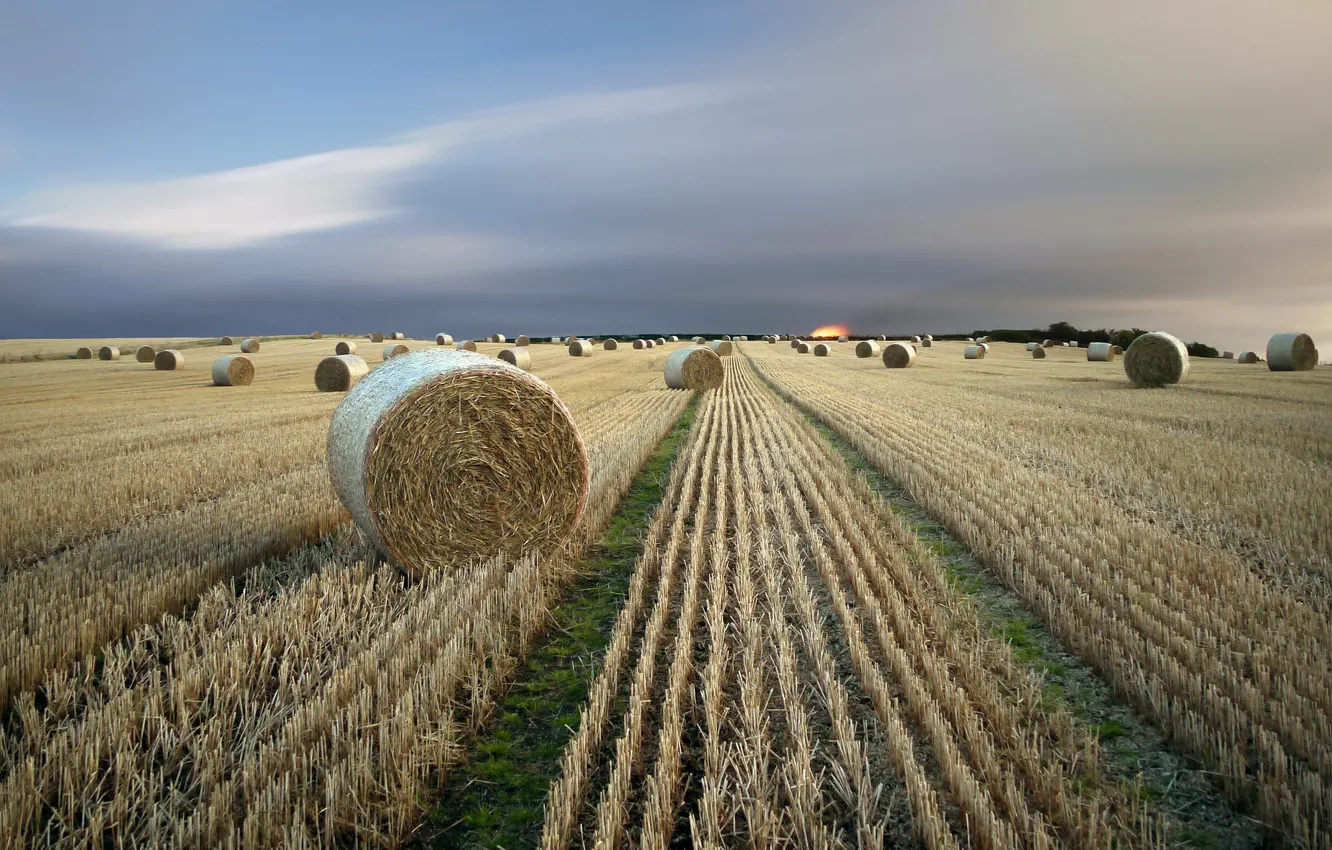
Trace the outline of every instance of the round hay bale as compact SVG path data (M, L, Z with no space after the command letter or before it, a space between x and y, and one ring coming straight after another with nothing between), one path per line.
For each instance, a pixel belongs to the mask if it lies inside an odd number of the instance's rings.
M215 386L247 386L253 383L255 370L252 361L243 355L225 355L215 360L211 370L212 379Z
M649 339L646 342L646 346L649 350L657 346L655 340Z
M974 344L978 341L975 338L971 337L967 337L966 342L970 344Z
M913 344L918 346L922 344L922 337L918 335L914 335L911 340Z
M1117 345L1112 346L1113 352L1116 356L1122 356L1124 352L1124 347Z
M796 350L798 354L807 354L811 352L811 347L808 343L802 342L797 346Z
M709 345L712 350L720 356L733 356L733 344L725 338L721 340L713 340Z
M1034 350L1035 348L1039 347L1039 343L1033 342L1028 342L1026 345L1026 350L1030 352Z
M387 361L395 357L408 353L408 347L401 343L391 342L383 346L383 360Z
M308 338L314 340L318 340L323 338L323 334L319 331L315 331L310 333Z
M562 344L563 341L561 337L556 336L550 338L550 343L555 344Z
M370 334L370 340L375 343L383 343L385 339L384 333L375 332Z
M1045 348L1049 348L1053 347L1057 345L1057 341L1053 339L1046 339L1040 344Z
M456 343L456 350L462 351L477 352L477 346L475 342L471 340L463 340Z
M108 361L112 361L119 360L121 356L120 348L113 346L102 346L98 352L98 356L99 360Z
M795 338L790 341L791 348L796 349L803 343L803 339Z
M581 340L576 340L569 345L569 354L574 357L591 357L593 353L594 348L589 342Z
M89 360L93 358L94 354L93 350L89 347L80 347L76 350L75 357L76 359Z
M1138 337L1129 347L1124 357L1124 369L1135 387L1160 387L1180 382L1189 372L1189 356L1185 345L1176 336L1163 332L1151 332Z
M528 347L532 344L529 336L525 335L519 335L514 342L515 346Z
M321 392L346 392L369 372L369 367L365 360L356 355L348 354L327 357L321 360L315 371L314 379L317 390Z
M1080 342L1075 340L1068 343L1068 346L1072 348L1080 348Z
M875 342L886 342L887 340L886 335L877 335Z
M921 347L932 347L933 341L932 337L927 336L922 339L920 343Z
M857 358L865 359L873 357L879 354L880 348L877 342L872 340L862 340L856 346L855 351Z
M771 344L776 344L779 340L778 336L774 335L770 335L767 340Z
M932 342L934 339L932 335L930 334L926 334L923 338L924 340Z
M723 335L721 339L723 340L721 341L731 342L733 338L729 335Z
M632 344L633 349L638 350L646 350L647 344L645 340L641 339L635 339Z
M563 343L564 345L568 346L578 339L576 336L569 336L564 338Z
M695 336L692 341L696 344L702 345L706 344L706 339L702 336Z
M840 343L845 343L849 341L849 337L846 335L840 335L837 340Z
M1246 364L1255 364L1261 361L1256 352L1250 351L1241 351L1237 359L1239 363Z
M135 354L136 361L140 363L150 363L154 362L156 351L152 346L144 345L136 347Z
M672 335L668 337L668 342L679 342L680 340L679 335Z
M916 357L916 348L912 345L900 342L892 342L883 347L882 360L886 368L908 368L914 364Z
M436 345L445 346L451 346L455 344L454 338L450 335L445 333L436 334L435 341Z
M390 336L390 340L405 340L406 338L404 332L393 332Z
M356 355L358 348L357 343L353 341L339 341L335 347L335 355Z
M813 347L813 354L817 357L825 357L829 356L832 350L830 345L826 343L819 343Z
M508 341L506 336L502 334L497 334L492 335L491 341L495 343L506 344Z
M603 350L613 351L618 349L618 341L613 338L609 338L602 343Z
M1068 342L1061 342L1060 344L1059 342L1059 347L1070 347L1070 343Z
M721 386L724 376L724 366L719 356L710 347L690 346L678 349L671 354L666 361L664 373L666 385L673 389L688 389L699 390L712 389Z
M241 344L241 352L246 354L259 352L260 344L258 340L253 338L247 338Z
M501 350L498 355L499 359L515 367L526 371L530 371L531 365L531 356L526 347L512 347Z
M330 477L335 491L361 530L394 564L415 575L497 557L513 559L530 554L541 560L561 547L578 525L590 490L587 451L567 408L545 382L496 358L435 348L416 351L380 367L354 386L334 413L326 443Z
M1044 359L1047 357L1045 348L1041 346L1037 346L1031 350L1031 352L1033 359Z
M1087 350L1087 360L1094 362L1110 362L1114 360L1115 355L1114 350L1114 346L1108 343L1098 342L1093 342L1088 345Z
M1314 369L1318 361L1318 352L1311 337L1307 333L1278 333L1271 337L1267 345L1266 358L1270 371L1306 371Z
M170 349L166 349L161 351L156 352L153 362L154 368L161 371L173 371L183 368L184 362L183 354L178 350Z
M666 342L665 338L658 338L654 341L656 346L665 346Z
M1223 351L1221 358L1224 359L1231 359L1233 360L1235 356L1234 352L1230 351Z
M235 344L234 338L229 336L224 336L219 340L219 345L228 346Z
M986 350L983 346L977 345L968 345L964 350L964 358L968 360L975 360L984 359L986 355Z
M989 343L978 343L978 345L982 350L986 354L988 354L989 348Z
M991 342L991 337L987 335L978 338L977 342L987 344Z

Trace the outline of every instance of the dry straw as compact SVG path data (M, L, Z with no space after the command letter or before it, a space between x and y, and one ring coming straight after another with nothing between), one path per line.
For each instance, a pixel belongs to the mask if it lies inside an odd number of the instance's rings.
M798 354L807 354L811 352L811 348L809 344L804 342L800 342L797 347L796 350Z
M235 344L234 338L229 336L225 336L220 339L219 343L220 345L229 346Z
M80 347L76 350L75 359L89 360L93 358L94 354L93 350L89 347Z
M315 371L314 379L317 390L321 392L346 392L369 372L369 367L364 358L351 354L326 357L321 360Z
M405 344L392 342L384 345L383 350L383 359L386 361L398 356L408 353L409 349Z
M255 370L252 361L242 355L224 355L214 361L211 372L213 383L217 386L247 386L252 384Z
M1113 361L1115 357L1114 347L1111 343L1097 342L1093 342L1088 345L1087 350L1087 360L1095 362L1109 362Z
M912 345L900 342L895 342L885 345L882 354L882 360L886 368L907 368L913 366L916 359L916 348Z
M715 340L710 343L710 347L714 352L720 356L732 356L733 352L733 344L725 339L720 340Z
M832 350L830 345L824 343L820 343L814 346L813 352L816 357L825 357L829 356Z
M314 340L318 340L323 338L323 334L319 331L315 331L310 333L308 338Z
M357 343L353 341L339 341L335 347L335 355L356 355L358 348Z
M526 335L519 335L514 342L515 346L526 347L531 345L530 337Z
M1237 359L1239 363L1246 364L1255 364L1261 361L1256 352L1250 351L1241 351Z
M241 344L241 352L246 354L259 352L260 344L258 340L253 338L247 338Z
M375 343L383 343L385 338L384 333L374 332L369 335L370 340Z
M451 346L455 344L455 340L451 335L444 333L438 333L435 338L436 345L445 346Z
M531 355L526 347L519 347L515 346L501 350L498 355L499 359L515 367L526 371L530 371L531 365Z
M1037 346L1031 350L1031 352L1033 359L1045 359L1047 356L1045 348L1041 346Z
M666 385L673 389L705 390L720 387L724 377L724 366L719 356L710 347L696 346L688 346L675 351L667 358L664 374Z
M1266 351L1266 358L1270 371L1306 371L1314 369L1318 361L1318 352L1311 337L1302 333L1279 333L1270 338Z
M179 350L171 349L166 349L155 353L153 363L155 370L168 371L173 371L183 368L184 362L183 354Z
M120 348L113 346L102 346L98 352L98 360L109 361L119 360L121 356Z
M1189 356L1185 346L1176 336L1160 331L1144 334L1133 340L1124 357L1124 369L1135 387L1160 387L1180 382L1187 375L1189 368Z
M477 352L477 346L475 342L471 340L464 340L456 343L456 350L462 351Z
M136 347L135 354L136 361L140 363L152 363L156 354L155 350L152 346L144 345Z
M857 357L863 359L872 358L879 354L880 348L877 342L872 340L863 340L856 344L855 352Z
M977 360L985 358L987 350L984 346L978 345L968 345L964 350L964 357L968 360Z
M569 354L574 357L591 357L595 347L589 342L581 340L576 340L569 345Z

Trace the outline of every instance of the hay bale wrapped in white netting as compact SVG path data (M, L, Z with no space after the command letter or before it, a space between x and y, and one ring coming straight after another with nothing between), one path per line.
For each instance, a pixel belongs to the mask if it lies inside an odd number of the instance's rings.
M655 348L657 344L655 340L649 339L646 342L646 347L649 349Z
M526 371L530 371L531 365L531 357L530 353L526 347L519 347L515 346L501 350L498 355L499 359L515 367Z
M877 342L886 342L887 340L886 335L879 335L875 338Z
M372 332L369 336L370 340L375 343L383 343L385 339L384 333Z
M1026 345L1026 350L1030 352L1039 347L1040 347L1040 344L1035 342L1028 342Z
M514 346L527 347L531 346L531 340L529 336L525 335L519 335L514 341Z
M1114 360L1115 354L1113 345L1109 343L1099 342L1092 342L1087 347L1087 360L1095 362L1110 362Z
M732 339L731 335L728 335L724 334L721 339L728 342L732 341Z
M549 342L552 344L562 344L563 342L561 337L556 336L550 338Z
M987 350L984 346L978 345L967 345L964 350L964 358L968 360L977 360L985 358Z
M802 342L796 347L796 352L799 354L808 354L812 349L808 343Z
M707 340L702 336L697 336L693 337L694 344L705 345Z
M647 344L645 340L641 339L635 339L632 344L633 349L638 350L647 350Z
M666 343L666 339L663 337L659 337L654 340L656 346L664 346Z
M506 336L502 334L493 334L489 340L494 343L506 344L508 341Z
M921 339L920 346L923 347L932 347L933 341L932 337L927 336Z
M733 352L733 345L729 340L724 339L712 341L709 346L714 352L720 356L732 356Z
M613 338L607 338L602 344L603 350L612 351L618 349L618 341Z
M259 352L260 348L260 344L258 340L253 338L249 338L242 341L241 346L241 352L246 354Z
M353 341L340 341L335 346L335 355L356 355L358 348L357 343Z
M978 341L973 337L967 337L965 341L970 344L974 344Z
M390 336L390 340L405 340L406 338L404 332L393 332Z
M92 348L84 346L77 349L75 355L75 359L88 360L94 358L94 352Z
M1302 333L1279 333L1270 338L1266 351L1266 358L1270 371L1306 371L1314 369L1318 361L1318 352L1311 337Z
M477 346L475 342L471 340L463 340L456 343L456 350L462 351L477 352Z
M688 389L701 390L718 388L724 379L724 367L720 358L711 348L696 345L678 349L668 357L665 366L664 375L667 386L673 389Z
M1059 344L1057 340L1047 338L1041 343L1042 347L1047 348L1054 347Z
M830 345L826 343L819 343L814 346L813 351L814 356L819 357L825 357L829 356L832 350Z
M923 336L923 340L934 341L934 337L930 334L926 334Z
M314 331L309 334L308 338L314 340L318 340L323 338L323 334L318 331Z
M913 344L918 346L922 344L922 337L918 335L912 337L911 341Z
M255 371L253 363L250 359L242 355L225 355L215 360L210 373L215 386L247 386L253 383Z
M168 371L173 371L183 368L184 362L183 354L179 350L171 349L166 349L156 352L153 362L155 370Z
M570 356L577 357L591 357L595 348L590 342L583 340L576 340L568 346Z
M1186 346L1176 337L1168 333L1158 331L1145 334L1136 338L1130 345L1124 357L1124 369L1135 387L1160 387L1180 382L1189 372L1189 357Z
M1225 351L1221 355L1222 359L1230 359L1234 360L1235 356L1234 352L1230 351Z
M363 358L351 354L326 357L321 360L315 371L314 378L317 390L321 392L346 392L369 372L369 366Z
M135 350L135 357L137 362L142 363L152 363L156 354L156 350L152 346L144 345L140 345Z
M445 333L438 333L435 338L436 345L443 346L453 346L455 342L454 338L449 334Z
M672 335L667 338L669 342L679 342L680 340L679 335Z
M329 472L335 491L361 530L395 564L416 575L500 556L512 559L531 554L540 559L561 547L577 526L590 488L586 449L568 410L551 388L539 379L498 359L439 348L419 350L381 366L354 386L334 413L327 440Z
M861 359L872 358L879 354L880 348L876 341L870 340L864 340L857 343L855 350L856 356Z
M836 341L840 343L845 343L849 341L849 337L846 335L840 335Z
M916 359L916 348L911 344L899 342L892 342L883 347L882 360L886 368L907 368L913 366Z
M803 339L798 338L794 338L790 341L790 345L792 349L797 349L804 342Z
M229 336L225 336L219 339L219 345L228 346L235 344L234 338Z
M989 344L992 340L991 336L986 335L978 338L976 342L984 344Z
M108 361L120 360L121 355L120 349L115 346L102 346L98 352L98 356L99 360Z
M1260 358L1256 352L1250 351L1241 351L1237 359L1239 363L1246 364L1255 364L1260 362Z
M775 344L779 341L779 337L776 335L770 335L766 340L771 344Z
M1047 356L1045 348L1042 346L1037 346L1031 350L1031 352L1033 359L1045 359Z
M391 342L383 346L383 359L387 361L395 357L408 353L410 349L404 344Z

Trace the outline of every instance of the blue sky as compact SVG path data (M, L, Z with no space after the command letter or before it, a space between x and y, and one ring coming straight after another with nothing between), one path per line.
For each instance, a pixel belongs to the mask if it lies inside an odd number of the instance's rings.
M1275 330L1306 329L1332 350L1332 7L1313 0L1274 7L1251 0L1182 0L1167 7L1141 0L1080 9L1053 1L898 3L307 3L16 0L0 5L0 336L165 335L402 329L414 335L724 330L800 332L833 321L867 332L962 331L1053 322L1160 328L1229 348L1258 347Z

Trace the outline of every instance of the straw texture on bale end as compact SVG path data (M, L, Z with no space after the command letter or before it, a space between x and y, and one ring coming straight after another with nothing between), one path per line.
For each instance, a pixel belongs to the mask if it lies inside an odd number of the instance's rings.
M647 349L651 349L657 346L656 341L652 339L646 340L646 345Z
M247 386L253 383L255 371L253 363L250 359L241 355L226 355L215 360L210 373L215 386Z
M257 353L260 349L260 344L258 340L253 338L247 338L241 344L241 352L246 354L251 353Z
M493 334L490 340L491 342L496 343L504 344L508 342L507 338L504 334Z
M167 371L173 371L183 368L184 362L183 354L179 350L171 349L165 349L156 353L153 360L154 370Z
M1318 361L1318 352L1311 337L1302 333L1279 333L1270 338L1266 351L1266 358L1270 371L1306 371L1314 369Z
M721 340L713 340L710 344L710 348L719 356L733 356L733 345L729 340L723 339Z
M1237 359L1238 362L1244 364L1255 364L1260 362L1260 357L1255 351L1241 351Z
M328 436L327 455L332 486L358 526L393 563L415 575L492 558L545 557L560 548L578 525L590 486L586 449L568 410L552 389L538 378L499 360L466 352L427 348L386 363L355 385L334 413Z
M140 363L153 363L157 351L152 346L144 345L136 347L135 354L136 361Z
M618 349L618 340L611 338L609 338L602 343L603 350L612 351Z
M855 350L856 356L862 359L871 358L878 355L880 348L876 341L870 340L864 340L857 343Z
M356 355L358 348L357 343L352 341L340 341L335 346L335 355Z
M375 343L383 343L385 339L384 333L374 332L369 335L370 340Z
M314 379L317 390L321 392L346 392L369 372L369 366L363 358L351 354L326 357L321 360L315 371Z
M813 354L817 357L825 357L829 356L832 350L830 345L823 343L819 343L813 347Z
M1037 346L1031 350L1031 352L1033 359L1045 359L1047 356L1045 348L1041 346Z
M923 337L920 343L921 347L932 347L933 341L932 337Z
M229 346L235 344L234 338L229 336L223 336L219 341L219 345Z
M980 345L967 345L964 350L964 358L970 360L977 360L985 358L987 351L985 347Z
M384 345L383 350L383 359L386 361L401 355L407 354L409 350L404 344L392 342Z
M595 347L586 341L580 340L576 340L569 345L569 355L575 357L591 357Z
M477 346L475 342L471 340L464 340L456 343L456 350L462 351L477 352Z
M514 342L515 346L527 347L531 345L530 337L526 335L519 335Z
M811 347L808 343L802 342L796 347L797 354L807 354L811 352Z
M497 356L500 360L510 365L525 371L530 371L531 365L531 355L526 347L515 347L517 346L501 350Z
M1114 346L1108 343L1098 342L1093 342L1088 345L1087 350L1087 360L1094 362L1110 362L1114 360L1115 354L1113 350Z
M315 331L309 334L308 338L314 340L318 340L323 338L323 334L319 331Z
M667 358L664 374L666 385L673 389L685 389L700 390L713 389L721 386L724 378L724 366L719 356L710 347L690 346L676 350Z
M706 339L702 336L695 336L692 341L696 344L702 345L706 344Z
M775 344L779 341L779 337L776 335L772 335L767 338L767 341L771 344Z
M1045 339L1041 344L1043 348L1049 348L1054 347L1059 343L1053 339Z
M633 350L646 350L647 346L646 341L642 339L635 339L632 344Z
M98 354L99 360L108 361L112 361L119 360L121 356L120 348L113 346L104 346L99 349Z
M916 348L912 345L899 342L894 342L885 346L882 353L882 360L886 368L907 368L913 366L916 358Z
M732 337L730 335L726 335L724 334L721 339L728 342L732 341Z
M435 339L436 345L445 346L451 346L455 343L454 338L450 335L445 333L441 333L436 335Z
M1133 385L1141 388L1166 386L1180 382L1189 372L1189 355L1183 342L1173 335L1160 331L1144 334L1136 338L1129 347L1124 357L1124 368Z
M89 347L80 347L76 350L75 357L76 359L89 360L93 358L94 354L93 350Z

